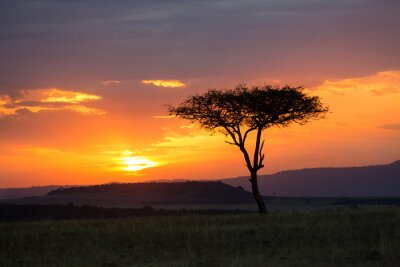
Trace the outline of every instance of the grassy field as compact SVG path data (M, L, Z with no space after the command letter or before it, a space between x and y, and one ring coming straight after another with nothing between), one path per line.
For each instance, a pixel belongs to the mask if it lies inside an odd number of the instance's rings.
M262 216L255 214L165 216L102 220L53 221L9 223L0 224L0 266L83 266L87 267L145 266L323 266L400 266L400 207L363 207L293 212L277 212Z

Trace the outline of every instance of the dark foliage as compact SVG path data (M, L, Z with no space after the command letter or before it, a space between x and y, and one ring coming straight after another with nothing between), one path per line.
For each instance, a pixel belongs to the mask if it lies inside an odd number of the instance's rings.
M347 198L334 202L335 205L371 205L384 206L388 206L393 205L400 206L400 197L395 198L393 197L391 198Z
M318 96L309 96L305 94L302 87L293 87L287 86L280 88L274 87L270 85L248 88L243 85L239 85L235 89L223 91L212 89L201 95L197 94L189 97L178 107L169 107L169 113L188 120L199 123L203 127L210 130L219 130L230 136L239 143L240 140L231 134L239 134L238 128L247 127L245 132L241 138L246 139L247 133L253 130L261 128L263 129L275 126L282 127L287 126L291 123L296 123L303 124L312 119L318 119L328 110L321 102Z
M265 156L263 152L264 140L262 140L262 134L265 129L272 127L284 127L288 126L292 123L304 124L311 119L319 119L328 111L328 107L324 107L318 96L310 96L305 93L302 87L293 87L287 86L279 88L268 85L249 88L244 85L239 85L235 89L223 91L212 89L201 95L197 94L189 97L177 107L169 106L169 114L178 117L199 123L202 127L211 131L220 131L231 139L226 143L238 146L244 157L248 169L251 175L250 181L252 185L252 192L261 213L266 213L265 205L259 192L257 181L257 171L264 167L264 160ZM256 140L253 156L249 153L246 147L246 141L249 134L256 131Z
M18 205L0 204L0 222L34 221L43 220L67 220L90 219L111 219L135 217L152 216L183 215L198 214L198 215L207 214L238 214L249 213L249 211L239 210L219 210L215 209L201 210L157 210L148 205L141 208L135 209L108 208L89 206L74 206L72 203L67 205Z

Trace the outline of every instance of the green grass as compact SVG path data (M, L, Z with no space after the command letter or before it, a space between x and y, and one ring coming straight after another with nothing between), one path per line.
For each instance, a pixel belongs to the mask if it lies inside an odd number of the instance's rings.
M273 213L263 216L256 214L234 215L216 215L133 218L129 219L31 222L0 224L0 266L97 266L102 267L133 266L325 266L400 266L400 208L375 207L352 209L348 208L294 212Z

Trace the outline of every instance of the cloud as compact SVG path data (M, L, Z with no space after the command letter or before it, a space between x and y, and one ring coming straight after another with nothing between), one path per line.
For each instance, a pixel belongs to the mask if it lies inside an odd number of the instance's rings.
M176 88L185 87L186 85L182 82L178 80L142 80L142 83L145 84L151 84L155 86L161 87L172 88Z
M15 114L15 109L10 107L11 99L8 95L0 95L0 116L3 115L10 115Z
M157 116L153 116L153 118L158 119L171 119L176 117L173 115L155 115Z
M94 108L87 107L82 105L69 105L64 107L65 110L68 110L83 114L84 115L90 115L101 116L106 114L106 112L102 110Z
M123 82L122 81L116 80L105 80L101 81L102 84L106 86L119 84Z
M396 124L389 124L378 126L377 128L385 129L390 130L400 130L400 123Z
M194 79L222 79L237 82L246 81L267 75L286 82L289 77L328 77L348 75L354 76L377 70L398 67L400 36L398 32L400 6L398 1L326 1L322 0L294 1L245 1L241 0L201 1L96 1L96 5L88 1L35 1L34 5L29 1L2 0L0 11L0 28L2 45L0 51L2 77L0 81L0 91L8 93L16 88L46 87L53 84L71 87L100 81L110 77L125 80L136 80L142 77L173 77L184 81ZM66 75L75 78L66 80Z
M83 105L83 103L100 100L103 98L97 95L73 91L69 91L56 88L50 88L48 89L40 89L34 90L30 89L26 90L20 90L19 96L15 98L12 98L8 95L0 95L0 116L13 115L25 110L35 113L48 110L56 111L65 110L71 111L87 115L103 115L106 113L101 110Z
M318 90L329 91L336 94L344 94L348 91L353 90L359 90L368 91L375 95L380 95L395 94L400 93L400 71L384 71L376 73L370 76L361 77L344 79L334 81L328 80L324 81L324 83L316 88Z
M81 92L64 90L56 88L50 88L46 89L34 89L20 90L20 97L15 102L26 101L36 101L46 103L67 103L76 104L89 101L100 100L103 98L97 95L84 93Z

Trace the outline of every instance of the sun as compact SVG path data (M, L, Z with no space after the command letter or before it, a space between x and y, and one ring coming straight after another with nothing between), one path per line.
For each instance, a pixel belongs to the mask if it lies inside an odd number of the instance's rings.
M130 172L133 171L139 171L148 168L154 167L158 165L157 163L146 158L137 156L131 156L127 157L123 157L122 160L122 165L124 165L123 170L126 171Z

